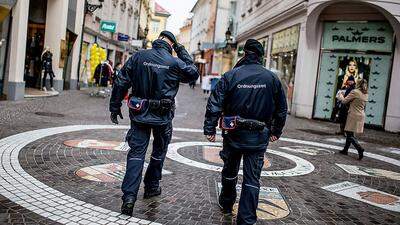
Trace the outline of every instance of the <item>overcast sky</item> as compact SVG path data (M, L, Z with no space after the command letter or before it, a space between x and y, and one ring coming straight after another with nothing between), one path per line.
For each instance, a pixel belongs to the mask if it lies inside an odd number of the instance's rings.
M155 1L168 11L170 12L171 16L168 18L167 29L171 31L175 34L179 34L179 29L183 24L186 18L190 15L190 11L196 2L198 0L155 0Z

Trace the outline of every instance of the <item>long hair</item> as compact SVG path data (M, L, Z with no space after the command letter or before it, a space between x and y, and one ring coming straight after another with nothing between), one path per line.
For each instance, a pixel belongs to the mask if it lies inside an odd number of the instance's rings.
M359 89L363 94L367 94L368 92L368 84L367 80L363 79L357 84L357 89Z
M344 78L342 85L342 89L343 87L344 89L346 82L350 76L353 76L355 80L356 84L357 83L363 78L361 74L358 73L358 65L357 61L353 59L352 61L351 59L346 67ZM349 67L350 63L354 63L355 68L354 73L352 73L349 71Z

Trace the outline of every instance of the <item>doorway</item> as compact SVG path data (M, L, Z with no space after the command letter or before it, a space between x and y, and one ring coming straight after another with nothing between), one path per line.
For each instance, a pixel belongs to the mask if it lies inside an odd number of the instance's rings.
M47 6L47 0L36 0L30 2L29 9L28 29L27 36L27 43L24 74L24 79L26 83L26 87L31 88L41 88L41 55L43 51L44 47L45 29Z

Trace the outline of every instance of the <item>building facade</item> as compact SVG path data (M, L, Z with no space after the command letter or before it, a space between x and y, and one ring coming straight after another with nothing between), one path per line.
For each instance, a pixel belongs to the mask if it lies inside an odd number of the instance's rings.
M91 49L94 44L106 50L107 54L107 59L111 60L114 64L119 63L124 63L134 51L143 46L134 46L131 44L138 40L139 24L139 16L140 0L114 0L110 1L104 1L102 7L93 13L88 12L85 17L84 33L81 56L80 73L80 81L86 82L87 79L90 83L93 67L92 69L89 62L91 58Z
M1 10L6 9L9 13L1 13L1 37L0 65L2 70L0 79L1 85L1 93L6 99L13 100L19 100L24 98L26 89L29 88L39 89L42 85L41 72L41 55L45 46L49 47L53 55L54 87L58 92L66 88L76 88L77 79L77 73L72 71L78 71L78 62L80 43L76 39L80 36L84 12L84 1L74 0L67 1L61 0L18 0L16 1L6 1L7 5L1 5Z
M178 35L177 34L177 39L179 43L183 45L185 48L185 49L189 50L190 48L191 38L192 20L191 18L190 18L185 21L183 26L180 29L180 31Z
M400 132L400 103L397 99L400 93L400 47L399 43L400 31L400 2L395 0L389 1L358 0L346 1L319 0L257 1L246 1L240 0L240 20L237 39L239 43L239 52L247 38L255 38L261 41L265 47L265 53L264 65L277 73L281 80L287 94L290 113L300 117L330 120L335 100L336 91L342 86L344 78L350 74L358 78L363 78L369 80L369 101L366 107L366 124L372 127L381 127L388 131ZM350 71L349 65L355 66L355 71Z
M227 42L226 35L227 31L231 32L235 29L234 25L236 10L236 0L198 0L191 11L193 13L190 45L189 51L193 54L197 65L200 68L201 76L208 75L220 75L231 68L233 58L230 49L226 50Z
M149 26L149 33L147 39L151 42L157 39L159 35L162 31L166 29L167 20L171 14L169 12L156 2L154 2L154 8Z

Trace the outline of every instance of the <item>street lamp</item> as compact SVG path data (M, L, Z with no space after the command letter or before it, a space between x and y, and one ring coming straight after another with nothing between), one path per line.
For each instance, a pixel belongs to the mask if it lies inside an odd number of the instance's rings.
M99 4L91 4L86 0L85 1L85 5L86 5L85 9L86 11L85 13L89 12L92 13L96 11L98 9L102 8L104 0L97 0L101 3Z

